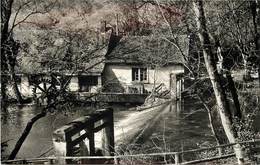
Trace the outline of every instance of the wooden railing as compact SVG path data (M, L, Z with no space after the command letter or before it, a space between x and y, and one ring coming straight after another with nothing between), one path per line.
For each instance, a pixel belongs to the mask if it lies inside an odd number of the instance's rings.
M70 162L68 159L64 159L61 157L72 156L92 156L96 155L95 140L95 133L102 130L102 154L112 156L114 155L114 128L113 113L113 109L102 109L98 110L91 114L77 119L53 132L53 140L55 155L59 158L58 162L63 164ZM88 141L88 145L86 145L86 138Z
M104 156L68 156L60 157L60 158L68 161L69 160L91 160L97 163L98 164L97 162L102 162L109 161L110 163L119 164L123 164L127 163L124 161L132 161L132 163L140 164L140 159L148 158L161 157L166 157L174 159L172 160L174 161L168 163L173 163L177 165L195 164L197 163L208 162L216 160L219 160L235 156L235 154L233 153L212 157L201 159L197 159L186 161L182 160L181 158L183 154L190 154L199 153L204 151L208 151L216 149L221 148L231 147L238 144L243 145L248 145L245 147L247 147L252 150L257 150L254 154L254 156L258 157L260 153L259 150L260 139L256 139L256 140L245 141L236 143L221 145L212 147L196 149L188 150L180 152L174 152L156 153L144 154L126 155ZM1 162L4 163L15 164L15 163L19 164L30 163L39 163L50 164L57 163L59 158L57 157L46 157L44 158L38 158L28 159L12 160ZM165 161L154 161L157 163L165 164L167 160L163 160Z

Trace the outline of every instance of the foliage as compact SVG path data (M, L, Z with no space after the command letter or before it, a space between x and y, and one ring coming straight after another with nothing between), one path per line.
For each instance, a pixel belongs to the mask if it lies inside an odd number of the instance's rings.
M82 31L69 31L57 30L59 31L51 30L40 30L34 33L28 33L27 40L23 42L23 47L19 61L19 70L25 73L40 73L46 70L50 71L75 70L84 70L86 64L91 60L95 61L95 60L103 57L95 53L96 51L105 47L105 44L98 40L97 36L95 31L88 30ZM18 34L22 35L22 31L18 33L17 37L19 37ZM28 65L28 62L34 66Z
M178 40L180 35L185 34L190 37L189 50L189 55L182 54L185 61L183 64L189 71L186 78L190 80L191 84L187 89L192 94L201 93L205 100L206 104L210 106L212 112L216 104L216 100L213 94L213 88L209 81L205 63L202 54L206 50L211 50L212 61L219 63L223 60L224 72L219 72L220 81L219 84L227 94L226 101L232 105L234 98L232 95L232 90L228 88L229 83L224 73L245 69L247 73L251 66L259 67L259 53L257 49L257 33L252 11L252 2L248 1L237 1L231 0L220 2L206 2L204 7L207 18L205 23L208 37L208 43L199 43L198 38L194 14L189 2L183 1L167 1L163 0L147 1L117 1L119 12L118 17L106 13L105 17L109 15L110 23L114 21L113 19L120 18L119 23L125 33L132 35L159 36L164 36L170 46L172 44L179 49ZM87 69L86 64L91 60L101 57L94 52L105 47L104 43L100 43L100 38L95 31L85 29L92 29L87 25L90 21L90 17L96 16L95 10L102 11L108 3L102 4L94 1L88 2L82 0L70 2L68 0L48 3L52 1L29 1L19 0L14 4L13 9L17 14L13 13L12 17L13 23L10 22L10 29L7 28L8 36L1 48L1 53L7 55L2 57L9 63L3 63L6 61L1 59L1 66L4 66L5 72L8 70L8 64L18 71L28 73L37 73L45 71L49 72L59 72L71 70L80 70L84 71ZM234 131L237 136L237 140L249 140L255 138L252 125L257 109L257 99L252 98L252 92L245 96L238 91L240 105L238 105L243 111L243 118L239 119L231 116ZM138 55L134 58L150 62L154 64L161 64L168 60L168 55L172 57L174 52L181 51L177 49L173 51L164 47L156 47L152 40L152 42L141 43L142 47L137 48L150 53L154 58L150 56L145 57ZM51 97L50 106L45 112L55 112L72 106L68 101L76 97L65 90L59 90L54 88L46 97ZM36 26L36 28L31 28L27 31L14 31L14 27L21 27L26 24L30 27ZM59 105L51 105L58 100ZM12 49L3 51L3 47ZM205 153L205 155L212 155L216 153ZM56 9L50 13L50 8ZM202 50L206 44L207 49ZM62 23L67 24L64 28ZM80 28L75 26L81 24ZM71 9L76 5L76 9ZM31 19L31 15L36 16Z

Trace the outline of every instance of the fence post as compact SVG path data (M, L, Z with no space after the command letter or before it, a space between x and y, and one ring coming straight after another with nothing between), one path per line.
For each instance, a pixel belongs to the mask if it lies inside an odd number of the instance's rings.
M175 153L175 165L179 165L181 162L180 158L180 154L179 153Z
M172 74L174 73L170 74L170 93L171 99L172 99L176 100L177 96L177 92L176 94L177 90L177 81L176 74Z
M102 123L106 123L106 125L102 132L102 145L103 153L104 155L113 156L114 154L114 126L113 113L113 109L110 108L107 110L108 112L107 116L102 119Z
M218 147L218 151L220 157L221 155L222 157L223 151L221 147Z
M88 129L89 133L90 134L88 138L89 140L89 154L90 156L94 156L95 154L95 144L94 129L94 123L91 123Z
M119 164L119 157L118 159L115 155L114 160L114 164L117 165Z
M54 130L53 137L53 142L55 154L58 158L57 160L58 162L56 163L61 164L65 164L69 161L65 161L67 160L60 157L71 156L71 152L69 146L70 139L67 138L69 137L67 137L65 132L64 129L59 129L55 131Z

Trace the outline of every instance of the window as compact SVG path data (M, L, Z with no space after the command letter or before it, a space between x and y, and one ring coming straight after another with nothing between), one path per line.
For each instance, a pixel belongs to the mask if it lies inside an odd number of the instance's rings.
M139 79L139 69L137 68L132 68L132 81L138 81Z
M132 68L132 81L147 81L147 68Z
M98 84L98 76L79 76L79 88L81 89L78 89L82 92L90 92L90 88L93 86L99 85Z
M140 68L140 80L142 81L146 81L147 79L147 68Z

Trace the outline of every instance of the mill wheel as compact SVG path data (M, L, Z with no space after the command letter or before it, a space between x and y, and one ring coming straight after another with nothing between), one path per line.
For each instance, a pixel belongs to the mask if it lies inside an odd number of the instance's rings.
M49 79L45 78L41 78L41 79L37 81L34 83L33 94L33 98L34 100L37 104L46 105L51 101L52 94L53 90L57 89L56 88L55 85L53 85L52 81Z

